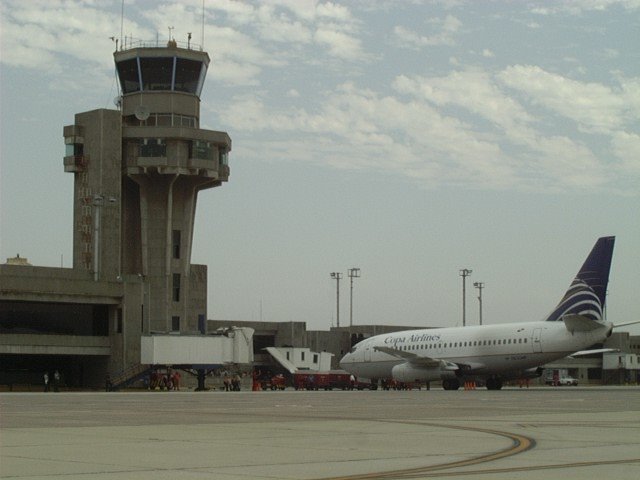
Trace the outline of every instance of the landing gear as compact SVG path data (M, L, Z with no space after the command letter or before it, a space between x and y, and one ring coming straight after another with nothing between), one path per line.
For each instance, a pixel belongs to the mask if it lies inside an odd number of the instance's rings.
M460 386L460 383L458 379L443 379L442 382L442 386L444 390L458 390Z
M486 380L486 386L487 390L499 390L503 387L502 381L500 378L496 377L491 377Z

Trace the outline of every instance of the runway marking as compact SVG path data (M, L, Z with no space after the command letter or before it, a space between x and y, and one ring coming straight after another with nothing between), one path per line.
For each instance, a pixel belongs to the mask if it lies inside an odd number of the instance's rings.
M434 423L384 420L379 420L379 422L386 423L396 423L462 430L477 432L500 436L508 438L512 441L512 445L508 448L464 460L412 468L373 473L342 476L325 478L320 480L368 480L375 479L379 480L395 478L412 478L422 476L430 472L439 471L438 475L444 475L443 470L462 467L489 462L522 453L535 447L536 443L534 439L522 435L496 430L472 427Z
M569 468L574 468L594 466L609 465L632 463L640 463L640 458L632 459L608 460L585 462L579 462L563 464L554 464L516 467L512 467L497 469L489 469L466 471L427 473L422 473L403 475L400 478L416 478L454 476L494 474L542 470L547 470ZM389 478L387 477L375 477L379 479Z

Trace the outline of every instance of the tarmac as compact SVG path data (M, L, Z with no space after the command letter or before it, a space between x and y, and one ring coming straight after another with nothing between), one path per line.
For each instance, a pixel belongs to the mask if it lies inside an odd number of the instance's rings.
M450 478L455 479L640 479L640 387L540 387L527 389L509 388L498 391L476 390L369 391L163 392L0 393L0 478L25 480L78 479L101 480L142 479L214 479L218 480L277 479L325 480Z

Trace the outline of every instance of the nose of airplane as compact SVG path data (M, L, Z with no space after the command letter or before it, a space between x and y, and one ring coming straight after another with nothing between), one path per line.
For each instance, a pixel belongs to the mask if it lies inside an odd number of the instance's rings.
M340 361L339 364L342 369L346 369L345 367L350 366L348 365L352 363L350 356L351 358L351 353L348 353L344 355Z

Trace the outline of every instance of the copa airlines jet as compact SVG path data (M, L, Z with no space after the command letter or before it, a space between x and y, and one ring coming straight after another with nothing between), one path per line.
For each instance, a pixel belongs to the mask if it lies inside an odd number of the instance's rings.
M393 379L403 382L442 380L443 389L456 390L464 380L484 380L488 390L499 390L505 380L540 376L544 364L569 355L586 354L581 350L603 341L610 336L614 325L603 320L603 311L615 237L603 237L598 240L576 277L560 302L544 321L492 325L403 331L374 336L358 343L341 359L340 366L354 375L371 379ZM605 349L587 351L593 353Z

